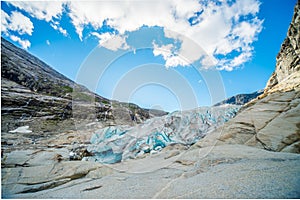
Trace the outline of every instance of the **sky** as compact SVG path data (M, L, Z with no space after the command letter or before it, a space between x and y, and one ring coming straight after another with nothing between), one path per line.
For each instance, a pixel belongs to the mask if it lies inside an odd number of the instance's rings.
M154 108L169 111L192 109L201 106L210 106L224 99L237 94L253 92L264 88L275 67L276 61L276 56L285 37L292 18L294 6L297 0L175 0L107 1L1 1L1 36L39 58L59 72L71 79L85 86L94 92L106 98L135 103L144 108Z

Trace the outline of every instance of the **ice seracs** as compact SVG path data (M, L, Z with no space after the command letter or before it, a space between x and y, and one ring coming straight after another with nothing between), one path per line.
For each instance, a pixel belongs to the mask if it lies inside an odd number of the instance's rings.
M228 120L235 116L240 107L235 105L226 105L228 106L204 107L186 111L177 111L162 117L157 117L147 120L143 123L133 127L127 126L112 126L101 129L95 132L92 136L87 150L93 154L96 161L103 163L113 163L120 162L127 159L139 157L149 153L152 154L156 154L162 149L171 144L176 144L191 145L195 143L205 136L209 132L224 124Z

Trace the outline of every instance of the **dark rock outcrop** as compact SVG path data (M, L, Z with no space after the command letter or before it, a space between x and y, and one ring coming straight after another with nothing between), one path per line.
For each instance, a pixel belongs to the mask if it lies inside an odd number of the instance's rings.
M259 91L261 90L248 94L240 94L233 96L218 103L213 106L216 106L227 104L242 105L243 105L249 102L257 97L263 93L263 91Z

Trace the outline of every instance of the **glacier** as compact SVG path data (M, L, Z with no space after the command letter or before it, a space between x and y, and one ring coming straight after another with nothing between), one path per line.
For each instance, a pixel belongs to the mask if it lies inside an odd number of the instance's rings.
M87 148L88 151L93 154L92 160L102 163L111 164L123 161L129 159L133 159L146 154L152 154L157 153L170 144L182 144L186 146L189 146L197 142L207 134L225 123L236 115L241 106L227 104L229 105L225 105L210 107L201 107L186 111L176 111L164 116L149 119L142 123L135 126L122 125L110 126L97 130L92 136L90 140L90 144Z

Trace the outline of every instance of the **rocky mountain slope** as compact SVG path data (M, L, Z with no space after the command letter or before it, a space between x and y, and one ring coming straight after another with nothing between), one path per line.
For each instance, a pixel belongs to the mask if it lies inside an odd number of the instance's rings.
M2 167L1 171L2 189L2 198L164 198L300 198L300 167L299 141L300 129L300 96L299 79L300 75L299 64L286 65L281 67L276 67L275 74L269 79L273 80L282 69L287 70L285 79L276 78L277 83L270 85L270 81L262 95L242 107L236 116L217 129L212 129L206 136L190 147L179 143L169 145L158 152L112 164L103 164L84 160L78 161L70 160L70 151L83 148L86 135L90 139L92 135L86 130L74 132L70 131L61 132L54 137L46 137L36 142L21 146L16 143L11 144L1 157ZM294 38L299 45L299 25L300 1L298 1L290 28L294 30L293 34L288 33L288 38ZM108 127L94 134L94 139L102 139L106 134L113 144L118 145L117 137L122 136L122 131L111 131ZM289 48L283 45L277 60L285 61L283 55L291 55L290 59L295 60L299 54L293 53L293 45ZM156 122L158 126L146 123L138 125L140 131L146 131L150 128L160 127L159 120L151 119L147 122ZM177 124L185 124L185 116L180 118L182 123ZM15 133L13 135L24 135L32 133ZM86 148L81 153L87 156ZM102 151L108 155L110 151ZM191 126L187 130L181 129L188 132Z
M263 94L263 91L260 90L249 94L240 94L233 96L218 103L213 106L216 106L227 104L242 105L243 105L249 102L259 96L259 95Z
M70 129L80 128L81 123L86 128L84 125L90 122L98 122L98 127L117 124L126 124L130 125L139 123L156 115L157 117L168 113L161 111L150 112L148 109L143 109L133 104L123 103L115 101L111 101L93 93L83 86L79 85L57 72L46 64L25 51L14 46L3 38L1 38L1 107L2 115L1 128L2 132L8 132L20 126L27 125L35 132L57 132Z

